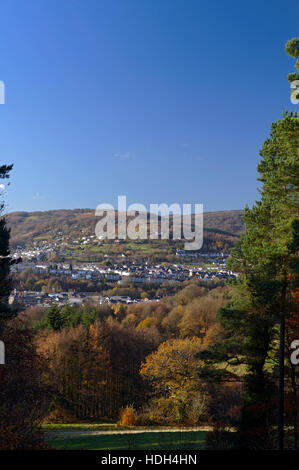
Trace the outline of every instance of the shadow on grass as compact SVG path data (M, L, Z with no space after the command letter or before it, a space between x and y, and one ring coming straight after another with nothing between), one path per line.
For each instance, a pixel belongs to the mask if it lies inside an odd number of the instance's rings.
M79 449L98 450L203 450L205 446L206 431L192 431L188 432L172 432L129 434L99 435L75 437L73 438L49 440L49 444L55 449L64 450L75 450Z

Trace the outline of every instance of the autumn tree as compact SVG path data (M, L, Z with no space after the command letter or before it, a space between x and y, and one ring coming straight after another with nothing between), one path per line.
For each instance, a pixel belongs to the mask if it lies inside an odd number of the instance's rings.
M49 363L49 370L44 376L44 383L53 388L55 398L51 408L63 407L79 419L93 419L107 417L113 418L118 417L120 409L133 402L137 407L143 404L146 388L139 374L139 368L142 361L152 349L142 334L123 327L115 320L109 319L105 322L96 321L88 327L81 324L74 328L64 328L60 330L41 331L38 341L38 349L40 353Z
M197 358L198 353L202 350L202 343L198 337L170 340L161 344L156 351L149 355L142 364L140 371L141 375L150 382L155 391L156 396L154 403L158 410L162 408L162 412L167 419L167 414L173 415L174 420L181 422L188 416L188 410L193 407L196 401L203 405L206 397L203 384L198 377L199 362Z

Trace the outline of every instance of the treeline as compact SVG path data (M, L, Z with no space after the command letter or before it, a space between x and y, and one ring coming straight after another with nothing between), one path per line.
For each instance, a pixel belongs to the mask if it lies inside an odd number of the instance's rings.
M44 381L52 390L53 399L50 407L48 419L56 419L61 409L63 421L66 415L70 415L77 419L87 420L110 418L117 418L121 408L131 403L139 405L143 402L146 394L146 388L139 374L140 363L152 349L153 345L149 338L139 332L121 327L118 322L108 321L104 322L96 321L89 327L81 325L74 328L58 330L39 335L37 342L37 349L39 353L49 364L48 372L44 374Z
M169 282L159 283L147 281L141 284L134 283L128 280L121 283L102 280L73 279L68 276L64 275L55 276L51 274L42 273L38 273L31 269L27 269L19 273L15 273L13 280L13 287L20 291L34 291L46 293L61 292L84 292L104 296L128 296L134 299L150 299L173 295L185 287L190 281ZM216 279L212 281L199 281L201 285L223 286L225 282L219 279Z
M82 292L91 293L104 296L128 296L133 299L150 298L158 298L176 293L189 281L181 282L166 282L161 284L153 282L146 282L138 285L129 281L118 284L118 282L108 282L104 280L98 280L74 279L65 275L55 276L50 274L38 273L31 269L28 269L19 273L15 273L13 280L13 287L20 291L34 291L46 293L61 292Z
M109 289L109 285L103 280L72 279L70 276L62 275L58 277L47 273L38 273L31 269L27 269L23 271L15 273L13 280L13 285L17 290L24 291L35 291L47 293L58 292L100 292L106 289Z
M118 418L123 407L133 405L138 415L139 422L150 424L159 423L197 422L208 419L201 408L195 413L199 403L208 401L208 392L203 393L203 388L196 391L194 387L198 381L188 377L198 366L197 354L211 342L217 333L216 313L220 306L225 305L231 297L231 287L222 288L213 286L203 287L198 281L188 285L175 295L156 302L132 305L127 307L119 304L112 307L51 307L47 309L32 308L21 314L22 321L34 328L38 353L49 366L43 375L44 386L52 390L52 399L47 419L95 419ZM161 372L172 375L171 381L178 381L180 376L175 373L175 367L182 367L182 359L180 353L186 354L186 360L193 364L183 372L187 378L185 386L176 394L170 393L162 377L158 376L160 385L167 389L166 397L154 388L149 372L142 364L152 364L159 369L160 349L172 351L174 368L169 370L168 360ZM192 394L190 382L194 390Z

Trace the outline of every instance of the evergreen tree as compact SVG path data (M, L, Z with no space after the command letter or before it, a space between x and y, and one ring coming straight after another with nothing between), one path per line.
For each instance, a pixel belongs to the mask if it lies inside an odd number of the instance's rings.
M225 332L224 340L213 349L207 357L211 361L226 362L232 366L245 365L243 407L238 436L239 446L254 448L270 448L274 445L271 434L274 403L273 387L278 375L279 387L278 412L279 448L283 448L284 382L285 322L293 313L293 293L292 262L294 264L293 229L298 217L299 151L299 115L286 113L283 118L272 125L270 138L266 140L260 153L261 160L258 166L259 179L262 183L261 198L251 209L246 208L244 218L246 231L232 251L228 266L239 273L239 285L243 295L220 310L219 317ZM279 343L279 355L277 351L276 343Z
M64 325L64 319L61 311L59 307L55 305L52 305L48 310L45 319L45 321L47 325L50 329L56 330L60 330Z
M231 267L244 275L251 297L257 308L262 308L267 318L278 319L280 335L279 340L279 381L278 404L278 434L279 448L283 449L284 383L285 320L290 314L291 291L290 264L293 254L290 248L292 237L292 228L298 214L299 156L299 115L286 113L281 120L273 123L270 138L266 140L260 153L262 158L258 166L259 178L263 185L261 191L261 199L251 210L247 209L245 215L246 234L242 238L239 246L232 252Z
M10 256L9 244L10 230L7 228L5 218L2 216L0 219L0 331L2 330L5 323L9 319L13 318L14 314L9 307L8 302L8 298L10 294L11 290L10 268L13 262ZM0 179L5 179L9 178L9 174L13 166L11 165L2 165L0 168ZM3 200L0 203L0 214L2 214L5 206Z
M41 383L40 377L46 366L36 354L32 332L18 319L11 321L16 314L8 307L8 299L11 289L10 268L14 261L10 258L9 243L10 230L6 227L5 219L3 216L0 220L0 326L1 338L5 345L5 365L0 366L0 450L41 449L46 448L40 426L41 421L47 406L47 397L48 391ZM0 178L7 179L12 166L2 165L0 169ZM0 202L0 212L2 215L4 208L4 201Z
M294 104L298 104L299 100L299 83L293 83L299 80L299 39L298 37L290 40L286 43L285 50L290 56L296 59L298 59L295 64L295 69L296 67L297 72L295 72L288 74L287 78L290 83L292 88L293 88L293 92L291 93L291 97L292 101Z

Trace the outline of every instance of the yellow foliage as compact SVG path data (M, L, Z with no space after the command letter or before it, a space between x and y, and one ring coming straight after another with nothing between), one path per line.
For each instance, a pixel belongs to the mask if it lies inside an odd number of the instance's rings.
M190 390L197 388L199 380L196 375L200 362L197 358L198 353L203 349L201 340L197 337L192 338L178 339L166 341L160 345L156 351L146 357L145 361L141 366L140 373L153 382L156 388L166 388L170 393L181 394L183 390Z
M152 317L147 317L149 318L146 318L138 324L137 329L147 328L151 328L150 327L157 324L157 320L156 319Z
M132 405L128 405L123 409L121 410L120 415L120 420L119 424L121 425L132 426L136 423L137 419L137 416L133 406Z

